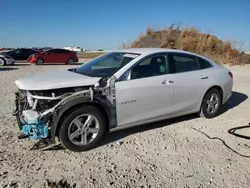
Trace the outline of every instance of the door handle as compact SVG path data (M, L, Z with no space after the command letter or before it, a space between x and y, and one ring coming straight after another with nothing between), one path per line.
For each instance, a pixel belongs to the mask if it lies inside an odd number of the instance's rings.
M208 76L201 75L200 78L201 79L208 79Z
M167 85L175 83L171 80L165 80L161 83L165 85Z

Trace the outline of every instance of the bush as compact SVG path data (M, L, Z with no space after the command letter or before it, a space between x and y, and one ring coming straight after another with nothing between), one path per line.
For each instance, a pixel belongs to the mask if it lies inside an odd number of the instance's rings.
M233 47L232 43L227 41L223 41L214 36L209 33L205 33L199 32L196 28L192 27L187 27L182 29L181 30L179 26L175 27L173 23L171 26L166 29L161 29L157 31L154 30L150 27L147 29L145 34L140 34L137 39L133 42L127 44L123 44L122 48L149 48L147 47L178 49L187 51L199 54L207 57L221 64L226 64L237 65L244 64L247 62L245 53L238 50Z

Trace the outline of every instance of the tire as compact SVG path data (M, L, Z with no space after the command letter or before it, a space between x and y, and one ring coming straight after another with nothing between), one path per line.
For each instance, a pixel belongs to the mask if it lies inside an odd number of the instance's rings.
M69 114L69 115L65 117L60 128L59 133L59 137L61 142L63 146L69 150L76 152L81 152L89 150L95 147L102 141L105 136L106 132L106 122L104 117L102 113L96 108L92 106L86 106L74 110L67 114ZM84 126L84 128L80 129L77 125L83 125L85 121L88 117L92 117L92 123L88 126ZM76 134L72 137L72 133ZM97 128L98 123L99 124L99 128ZM72 138L69 138L71 134ZM81 123L79 124L79 120Z
M37 65L43 65L44 61L43 59L39 58L38 58L36 62Z
M67 64L70 65L74 65L74 61L71 57L69 60L68 58Z
M202 102L201 108L199 114L201 117L206 118L208 119L213 118L219 115L220 110L222 102L222 97L220 93L217 88L211 88L206 94ZM213 95L213 99L216 99L212 101L212 97ZM210 104L210 108L209 106Z
M0 57L0 66L5 66L6 64L6 60L5 59Z

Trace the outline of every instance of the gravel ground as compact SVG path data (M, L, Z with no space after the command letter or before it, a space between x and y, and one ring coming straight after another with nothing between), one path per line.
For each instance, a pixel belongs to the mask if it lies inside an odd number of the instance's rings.
M247 125L250 121L250 101L247 96L250 95L250 66L238 67L230 67L234 74L234 93L227 106L223 107L223 113L216 118L209 120L198 118L194 115L187 116L170 120L123 130L109 134L103 145L90 151L82 153L74 153L63 149L51 148L47 150L29 150L36 142L32 140L18 140L15 118L11 115L14 105L14 93L16 89L14 80L27 74L54 69L65 69L73 66L61 65L55 65L39 66L24 64L0 68L0 95L1 101L0 112L0 187L44 187L47 179L54 181L65 179L72 185L76 183L76 187L192 187L250 187L250 144L248 139L240 138L228 133L228 129ZM235 132L250 136L250 129L246 128Z

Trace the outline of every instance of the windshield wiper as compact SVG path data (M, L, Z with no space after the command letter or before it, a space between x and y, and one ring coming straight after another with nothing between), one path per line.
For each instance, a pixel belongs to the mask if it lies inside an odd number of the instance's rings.
M78 72L77 70L74 72L88 76L93 77L93 76L94 75L87 72L83 72L85 71Z

